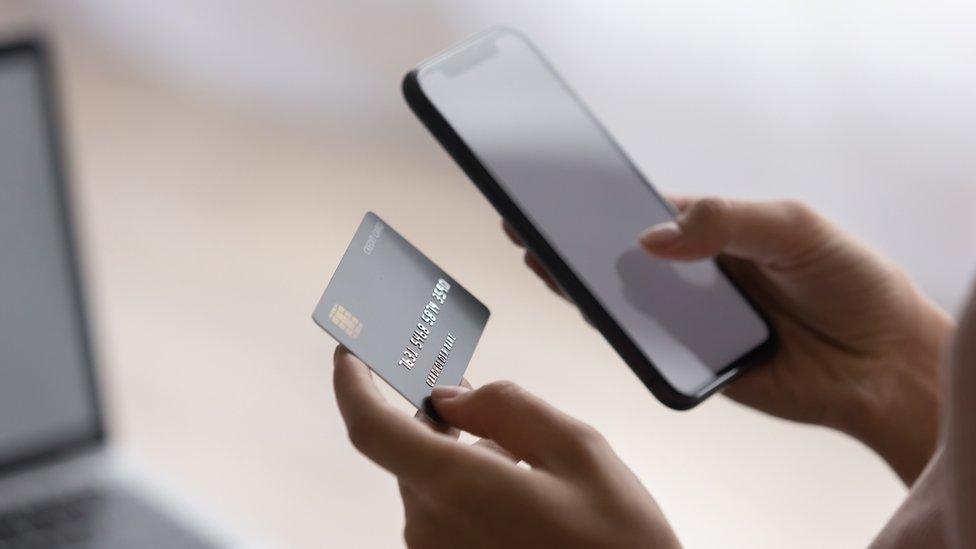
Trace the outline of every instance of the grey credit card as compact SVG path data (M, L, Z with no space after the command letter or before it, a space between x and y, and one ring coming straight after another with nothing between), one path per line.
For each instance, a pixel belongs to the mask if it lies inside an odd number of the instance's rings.
M313 313L314 321L361 360L415 406L421 408L435 385L456 385L460 382L490 315L488 308L372 212L367 212Z

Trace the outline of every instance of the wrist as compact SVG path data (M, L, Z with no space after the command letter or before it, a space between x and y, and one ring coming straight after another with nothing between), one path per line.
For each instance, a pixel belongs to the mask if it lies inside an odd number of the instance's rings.
M942 397L939 376L942 353L953 327L952 318L933 307L930 314L916 326L917 330L911 338L892 344L891 352L872 360L882 362L870 370L881 373L873 376L861 386L855 387L850 399L849 412L838 428L870 447L888 463L907 485L911 485L922 471L935 451L938 441L939 419Z

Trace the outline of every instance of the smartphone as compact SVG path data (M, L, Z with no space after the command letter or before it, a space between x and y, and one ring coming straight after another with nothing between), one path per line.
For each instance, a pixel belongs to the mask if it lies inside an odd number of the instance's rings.
M551 275L647 387L665 406L688 410L773 352L777 340L770 323L715 261L673 262L652 258L639 247L637 236L644 229L674 217L675 210L649 183L606 130L529 40L514 30L499 28L482 33L420 64L404 78L403 91L409 106L549 271Z

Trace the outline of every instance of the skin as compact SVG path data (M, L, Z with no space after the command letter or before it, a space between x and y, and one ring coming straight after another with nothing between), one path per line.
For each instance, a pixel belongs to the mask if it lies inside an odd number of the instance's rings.
M398 477L406 515L404 537L408 547L632 547L644 545L667 548L679 546L661 511L631 471L614 454L604 439L594 430L509 382L496 382L472 391L465 387L441 388L435 400L438 413L456 429L441 432L425 422L404 415L385 401L372 382L368 369L341 346L335 354L334 380L339 407L355 447ZM485 438L472 445L458 443L456 428ZM517 460L524 460L532 469L518 467Z
M878 452L908 485L916 482L938 445L938 413L943 396L938 377L941 351L954 328L951 319L921 295L900 270L802 204L794 202L750 202L716 199L674 198L678 219L648 229L638 238L648 254L680 261L717 257L772 320L782 341L775 357L741 377L724 393L747 406L790 420L827 426L850 434ZM380 397L365 366L342 347L335 355L335 388L339 406L355 448L399 478L406 515L405 539L409 547L467 546L672 547L679 543L656 503L598 433L511 383L499 381L474 390L464 387L438 387L431 396L436 410L454 429L444 431L403 415ZM922 511L912 516L942 517L946 510L930 502L944 496L943 469L930 468L917 493ZM525 262L557 293L558 287L529 252ZM456 442L457 429L483 437L473 446Z
M935 549L976 547L976 523L972 519L976 514L976 431L972 426L972 419L976 413L976 401L971 397L976 390L976 291L973 291L963 313L945 364L944 377L947 397L943 413L943 428L940 448L911 490L908 496L871 546L878 549L929 547Z
M976 494L976 430L973 426L972 418L976 417L976 400L972 397L976 390L976 287L971 292L969 303L962 314L947 368L948 399L944 417L943 434L945 442L945 482L942 488L942 496L946 499L945 513L949 539L953 547L976 547Z
M850 434L878 452L908 485L914 482L934 452L938 435L938 410L941 397L938 379L939 355L953 329L952 319L922 295L903 271L801 203L793 201L751 202L712 198L671 197L680 213L676 221L653 227L641 235L640 242L650 255L673 260L696 260L717 256L735 279L769 316L780 336L780 349L771 361L747 373L723 392L729 397L748 406L785 419L826 426ZM552 287L554 283L531 252L526 252L526 263ZM511 229L505 231L519 243Z

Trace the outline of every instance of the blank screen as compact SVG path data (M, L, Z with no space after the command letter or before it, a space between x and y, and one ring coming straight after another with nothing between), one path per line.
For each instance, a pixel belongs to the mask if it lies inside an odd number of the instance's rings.
M67 441L95 435L98 425L87 369L85 345L74 288L72 258L64 235L62 206L59 198L54 161L48 138L38 58L30 51L0 55L0 464L16 456L51 449Z
M693 395L715 380L717 373L766 340L769 334L763 321L711 260L680 264L651 258L638 247L637 236L644 228L672 218L672 214L651 189L648 183L530 44L512 31L491 32L421 67L418 77L422 90L494 178L571 269L675 389Z

